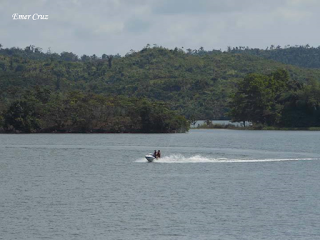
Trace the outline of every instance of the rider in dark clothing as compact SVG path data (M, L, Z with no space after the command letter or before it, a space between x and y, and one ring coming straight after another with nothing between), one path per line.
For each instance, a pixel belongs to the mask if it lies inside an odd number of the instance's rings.
M157 151L155 149L153 155L156 159L157 157Z

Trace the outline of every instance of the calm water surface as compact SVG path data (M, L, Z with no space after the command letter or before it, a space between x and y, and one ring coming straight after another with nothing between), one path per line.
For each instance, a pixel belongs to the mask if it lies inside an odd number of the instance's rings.
M0 135L0 239L143 239L282 239L320 239L320 132L294 131L243 131L221 130L192 130L186 134L50 134L24 135ZM162 151L163 159L149 164L142 156L156 149Z

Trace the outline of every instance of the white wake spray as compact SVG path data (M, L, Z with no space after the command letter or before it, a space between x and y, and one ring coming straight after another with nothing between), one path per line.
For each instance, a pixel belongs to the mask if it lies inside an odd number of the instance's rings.
M167 156L166 156L162 158L156 160L155 159L153 163L236 163L265 162L272 162L293 161L303 161L320 160L319 158L284 158L278 159L274 158L262 159L239 159L217 158L211 158L198 155L187 157L184 156L180 154L175 154ZM134 161L137 162L146 162L148 161L144 158Z

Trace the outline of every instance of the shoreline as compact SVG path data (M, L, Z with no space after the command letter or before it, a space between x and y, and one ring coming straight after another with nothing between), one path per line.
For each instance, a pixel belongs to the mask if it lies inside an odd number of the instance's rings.
M185 134L189 132L187 131L185 132L144 132L146 133L142 132L28 132L0 132L0 135L10 135L31 134Z
M224 130L239 130L262 131L320 131L320 127L299 128L284 128L266 127L262 127L264 128L258 127L220 127L198 127L196 128L190 128L190 130L197 129L205 129Z

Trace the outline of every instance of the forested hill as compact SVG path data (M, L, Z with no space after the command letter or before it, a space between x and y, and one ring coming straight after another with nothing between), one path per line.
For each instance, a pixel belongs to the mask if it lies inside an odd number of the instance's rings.
M231 47L229 46L226 52L230 53L247 54L273 60L287 64L293 65L306 68L320 68L320 46L314 47L308 44L304 45L298 45L292 46L288 45L284 46L276 45L272 45L266 49L252 48L243 46ZM40 48L33 45L28 46L23 49L12 47L14 48L3 48L0 43L0 55L11 56L36 60L42 60L73 61L73 62L80 61L85 62L100 59L95 53L91 56L86 55L78 56L74 53L65 51L60 54L54 53L51 52L50 48L45 52ZM198 49L187 49L183 51L189 55L196 55L200 56L204 55L221 54L226 53L220 50L205 51L202 46ZM113 56L105 54L101 54L101 59L108 60L112 60L109 58L122 58L119 54ZM129 55L136 51L131 50L126 54ZM149 43L144 49L150 49Z
M268 59L270 59L287 64L308 68L320 68L320 46L316 48L312 47L311 48L308 44L304 46L289 46L281 47L280 45L276 46L272 45L264 50L260 49L251 49L247 47L238 47L228 48L228 52L233 53L248 54L262 57Z
M101 58L95 55L79 57L72 53L65 52L60 54L44 53L39 49L31 46L23 50L17 48L0 50L0 110L5 108L14 100L19 98L26 89L31 89L37 86L48 88L52 91L63 94L77 89L82 92L106 95L107 97L123 95L129 97L148 98L154 100L160 100L168 103L170 108L178 111L190 119L203 119L224 118L227 111L227 104L228 98L237 85L238 81L242 79L249 73L269 74L279 68L288 70L291 79L303 82L313 79L320 80L320 69L307 69L285 64L249 54L216 51L206 52L202 50L196 51L177 49L171 50L160 47L146 47L138 52L132 51L123 57L103 54Z

